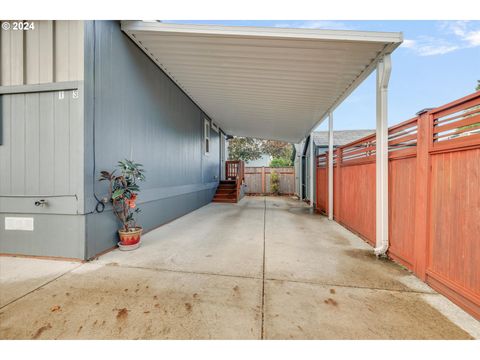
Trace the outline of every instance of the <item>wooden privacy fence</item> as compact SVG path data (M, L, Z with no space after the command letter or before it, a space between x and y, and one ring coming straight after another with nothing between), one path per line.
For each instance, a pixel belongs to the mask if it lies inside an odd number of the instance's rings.
M270 185L270 174L274 171L279 175L280 185L280 194L285 195L293 195L295 191L295 171L294 167L271 168L272 167L245 167L245 175L246 193L252 195L267 194L271 194Z
M421 113L416 117L389 128L389 256L413 271L416 275L476 317L480 319L480 91L444 106ZM337 148L334 153L334 219L358 234L373 246L375 242L375 178L375 134ZM328 212L328 153L317 156L317 210Z

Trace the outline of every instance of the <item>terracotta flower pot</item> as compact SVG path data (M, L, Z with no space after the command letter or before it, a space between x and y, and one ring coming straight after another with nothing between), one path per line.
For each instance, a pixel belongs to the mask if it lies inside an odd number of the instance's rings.
M128 246L135 245L140 242L140 238L143 230L141 227L136 227L125 231L124 229L118 230L118 232L120 240L120 244L124 246Z

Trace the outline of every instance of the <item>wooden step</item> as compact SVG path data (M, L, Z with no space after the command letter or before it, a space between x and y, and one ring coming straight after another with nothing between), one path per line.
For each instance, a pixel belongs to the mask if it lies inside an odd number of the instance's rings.
M236 191L237 189L237 187L235 186L220 186L216 189L219 190L227 190Z
M237 203L237 184L236 180L221 180L217 188L216 192L212 201L214 202L231 203Z
M214 198L212 201L212 202L221 203L235 203L237 202L235 198L231 199L218 199Z
M236 187L236 183L220 183L219 186L234 187Z
M213 201L218 202L237 202L236 194L234 195L230 195L216 194L213 199Z
M235 199L236 197L236 193L234 194L218 194L218 193L214 195L214 198L221 199L225 198L230 199Z
M216 192L218 194L225 194L236 193L236 189L234 188L235 189L225 188L218 188Z

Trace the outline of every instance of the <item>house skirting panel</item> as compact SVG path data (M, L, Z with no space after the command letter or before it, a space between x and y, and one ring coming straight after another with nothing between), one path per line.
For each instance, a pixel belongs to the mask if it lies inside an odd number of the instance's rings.
M171 221L203 206L211 202L217 187L211 187L211 188L161 199L140 204L141 212L138 217L138 222L146 232ZM117 231L119 227L119 223L110 209L100 213L94 213L86 215L86 259L90 259L116 245L118 241Z
M85 215L46 214L6 213L0 213L0 253L7 254L59 257L81 259L85 259ZM12 217L14 224L17 218L33 219L33 227L28 230L7 230L6 227L12 225ZM31 225L31 220L26 221Z

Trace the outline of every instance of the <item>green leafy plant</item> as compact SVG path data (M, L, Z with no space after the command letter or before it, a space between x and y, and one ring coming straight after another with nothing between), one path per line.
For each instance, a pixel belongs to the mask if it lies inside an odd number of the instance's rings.
M292 166L293 162L292 161L294 146L286 142L274 140L267 140L245 137L235 137L229 140L228 151L229 149L229 160L242 160L247 162L256 160L261 158L262 154L267 154L274 158L286 159L287 165L281 165L284 166Z
M138 228L133 214L137 214L141 211L136 205L137 196L140 190L137 181L145 181L143 165L126 159L118 162L117 168L111 172L105 171L101 171L101 175L99 181L109 181L109 198L105 201L111 203L113 211L116 216L121 223L125 231ZM117 170L121 173L116 175Z
M292 162L291 162L290 158L279 157L277 158L273 158L270 163L270 167L280 168L281 167L288 167L292 166Z
M280 179L278 173L274 171L272 171L270 175L270 191L275 195L279 195L280 193Z
M243 137L235 137L229 140L228 150L229 156L229 160L236 160L251 161L256 160L260 158L262 154L261 149L261 141L253 138Z
M291 158L294 149L293 145L286 142L274 140L262 140L262 152L269 155L274 158L284 158L288 159Z

